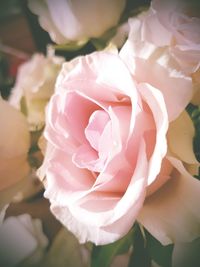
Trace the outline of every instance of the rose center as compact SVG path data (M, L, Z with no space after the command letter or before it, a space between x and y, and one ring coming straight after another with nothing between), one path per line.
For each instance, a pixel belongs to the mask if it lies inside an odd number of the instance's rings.
M73 157L73 160L76 165L81 168L86 168L94 172L101 172L104 167L106 160L108 157L112 147L112 134L111 136L112 130L111 119L107 112L103 110L97 110L92 113L90 117L87 125L85 128L84 133L87 141L79 147Z
M100 110L96 110L98 111L93 112L91 116L90 117L89 122L85 130L85 135L91 146L97 151L99 151L99 146L102 134L107 124L110 120L110 118L106 111Z

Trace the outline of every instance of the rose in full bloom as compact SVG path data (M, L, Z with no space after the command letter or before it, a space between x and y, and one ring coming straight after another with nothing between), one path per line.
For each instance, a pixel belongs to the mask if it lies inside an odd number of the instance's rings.
M17 184L19 184L28 175L29 171L29 166L27 160L27 154L29 149L30 143L30 138L28 129L28 125L24 115L14 108L7 102L0 98L0 122L1 126L0 137L0 196L1 194L0 203L0 210L5 204L9 203L10 198L16 192L18 188Z
M43 128L45 118L44 113L45 107L49 99L53 93L56 79L59 72L64 59L60 57L51 56L47 57L41 54L34 54L30 60L24 63L20 66L18 71L16 83L9 101L13 106L19 109L21 108L24 113L26 114L31 130Z
M124 9L125 8L126 0L88 0L84 1L78 0L75 1L63 0L56 1L52 0L29 0L29 6L33 13L39 16L39 20L40 24L50 35L52 40L59 44L64 44L74 42L79 44L83 44L91 38L97 38L101 36L105 32L109 29L117 25Z
M131 70L138 82L147 82L160 89L164 95L165 100L168 108L169 119L172 120L178 117L179 115L191 100L195 92L200 89L194 83L194 74L199 70L200 64L200 18L194 17L189 12L189 8L185 1L166 1L152 0L150 9L146 12L142 13L138 17L129 19L130 30L128 39L121 51L121 56ZM170 107L170 103L175 102L180 107L175 110Z
M130 230L143 204L146 194L147 188L154 183L160 170L162 161L167 151L166 140L166 134L168 126L168 118L164 100L160 91L148 84L135 82L126 66L117 54L106 52L97 52L84 57L79 57L69 62L64 64L57 80L55 93L51 98L46 111L46 126L44 135L48 142L44 162L38 173L42 180L46 176L45 185L46 189L45 196L51 201L51 209L55 216L71 231L77 236L80 242L91 241L97 244L103 244L110 243L120 238ZM154 191L158 189L161 183L158 183Z

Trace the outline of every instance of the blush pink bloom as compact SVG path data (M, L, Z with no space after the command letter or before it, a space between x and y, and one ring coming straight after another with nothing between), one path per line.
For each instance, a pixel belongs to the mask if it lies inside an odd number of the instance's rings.
M189 8L184 1L168 1L152 0L150 9L146 12L142 13L138 17L129 19L130 30L128 39L122 48L120 55L129 67L137 82L147 82L162 91L166 104L170 121L176 119L191 100L194 93L198 90L192 80L193 74L197 72L200 66L200 18L189 16ZM173 106L171 103L177 103Z
M58 77L55 92L50 101L46 113L46 126L44 134L48 142L44 163L38 172L42 180L46 175L45 188L46 186L45 196L51 201L51 209L55 216L71 231L77 236L80 242L92 241L97 244L111 243L125 235L130 229L143 205L148 187L155 182L161 167L162 160L166 153L166 134L168 126L168 118L163 97L159 90L146 83L138 83L134 81L128 69L118 55L106 52L97 52L84 57L79 57L64 65ZM162 180L153 191L163 184Z
M195 16L194 12L195 12L194 8L190 2L179 0L172 1L172 0L167 1L153 0L151 4L150 10L147 16L145 17L143 27L143 38L149 42L154 44L159 47L169 46L169 52L176 62L184 72L190 74L195 72L199 69L200 65L200 18Z

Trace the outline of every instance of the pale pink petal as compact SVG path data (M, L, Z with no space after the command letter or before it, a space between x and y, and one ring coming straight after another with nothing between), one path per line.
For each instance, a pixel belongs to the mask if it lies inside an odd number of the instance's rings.
M105 161L106 158L99 158L98 155L97 151L94 150L91 146L87 145L83 145L81 146L80 146L75 154L73 154L72 160L75 165L80 168L85 168L94 172L100 172L104 169Z
M146 166L147 162L145 158L145 148L143 143L140 150L137 167L133 175L129 186L123 197L116 204L114 208L108 211L100 212L93 212L90 216L90 212L80 208L80 206L73 205L63 208L62 209L62 205L58 206L56 202L52 201L51 209L55 216L71 231L76 235L81 243L85 242L90 240L96 244L105 244L113 242L118 239L129 231L143 203L145 195L146 175ZM141 168L140 162L143 161L143 168ZM101 198L99 200L101 203ZM112 200L112 193L111 198Z
M129 101L128 96L134 96L137 100L137 92L133 89L135 86L132 78L129 71L123 61L120 60L118 56L112 53L104 52L95 52L95 53L81 57L76 58L69 62L63 64L62 70L57 80L56 87L56 91L64 90L69 90L78 91L81 87L81 92L89 97L98 101L127 102Z
M162 160L164 157L167 151L166 134L168 127L168 119L167 112L165 106L164 100L162 95L158 90L147 84L139 84L138 87L140 93L141 93L142 97L147 103L152 111L156 127L156 141L153 153L149 162L149 170L148 185L150 185L156 178L156 177L160 170Z
M45 197L49 198L55 201L61 205L66 205L66 203L70 203L70 201L75 201L72 199L79 197L83 194L84 190L88 190L92 186L95 181L95 176L89 171L85 169L81 169L76 166L72 161L71 157L70 157L63 152L54 149L50 151L51 155L51 159L46 163L46 180L45 185L46 189L45 193Z
M101 136L99 140L98 148L98 152L99 158L103 160L104 161L109 159L113 153L113 147L115 144L113 138L115 137L112 134L112 125L111 121L109 121L103 131Z
M148 16L144 16L144 19L142 33L142 39L143 41L148 40L148 42L155 44L158 46L164 46L168 45L171 42L172 34L169 30L160 23L159 18L153 13L155 12L148 12L150 13L146 15Z
M89 119L91 115L95 110L99 108L94 102L90 101L82 96L76 92L71 92L66 95L65 104L65 108L64 112L65 118L67 122L67 128L69 129L70 133L73 137L77 139L77 141L81 143L86 142L86 138L84 132L85 128L86 128L89 121Z
M102 110L96 110L90 117L89 122L86 128L85 129L85 135L91 146L98 151L99 141L99 140L106 125L109 120L109 114Z
M128 39L125 44L120 51L120 55L131 71L136 81L141 82L146 82L150 84L160 90L163 94L167 108L170 121L176 118L181 113L192 98L193 93L192 78L182 73L180 68L174 60L170 56L169 51L165 48L159 48L153 44L146 41L142 41L140 36L141 32L141 22L137 19L131 20L131 27L136 31L131 31Z
M180 161L171 157L167 157L174 166L174 170L171 174L171 179L159 190L148 198L147 198L143 207L138 217L138 221L157 239L164 245L176 242L190 242L195 238L200 236L200 206L198 205L200 194L200 182L188 173Z
M74 145L74 148L82 143L87 143L84 131L88 123L89 119L91 115L96 109L101 109L93 102L76 92L64 92L64 95L60 94L56 94L51 98L48 109L47 113L51 112L52 116L49 119L46 127L48 130L44 132L47 139L57 146L66 151L72 150Z

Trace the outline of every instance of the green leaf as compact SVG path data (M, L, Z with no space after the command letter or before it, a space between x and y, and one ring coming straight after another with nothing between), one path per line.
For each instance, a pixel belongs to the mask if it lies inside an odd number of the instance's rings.
M126 253L130 247L132 243L134 234L135 232L135 228L133 227L129 233L126 236L119 240L111 244L106 245L102 246L96 246L94 245L93 247L91 259L91 267L109 267L114 257L115 256L121 254Z
M147 244L147 249L151 257L155 262L163 267L171 267L172 265L172 259L173 245L170 245L164 246L147 231L145 229L145 233Z

